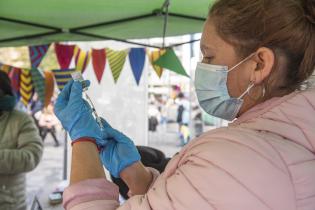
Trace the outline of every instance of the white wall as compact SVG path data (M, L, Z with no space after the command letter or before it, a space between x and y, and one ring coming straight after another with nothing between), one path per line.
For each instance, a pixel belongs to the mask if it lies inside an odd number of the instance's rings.
M108 60L107 59L104 73L100 85L97 81L91 61L84 73L83 78L91 80L91 86L87 92L92 100L99 115L103 117L115 128L121 131L131 138L137 145L147 145L147 128L148 124L147 113L147 77L149 65L148 58L146 60L139 86L137 85L132 72L129 61L129 57L127 55L125 64L120 76L116 84L114 82ZM132 45L117 42L105 41L100 42L76 43L82 50L89 50L93 48L100 49L107 47L116 50L120 50L132 47Z

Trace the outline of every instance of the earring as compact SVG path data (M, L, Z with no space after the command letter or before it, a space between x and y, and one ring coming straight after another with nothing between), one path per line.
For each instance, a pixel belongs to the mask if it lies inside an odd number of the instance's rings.
M256 101L260 99L265 97L266 91L266 89L264 83L261 85L258 86L261 87L261 95L260 93L259 97L253 97L251 93L251 91L255 88L251 88L248 92L248 96L253 100ZM255 81L251 81L250 86L252 83L253 85ZM256 87L258 87L257 85Z

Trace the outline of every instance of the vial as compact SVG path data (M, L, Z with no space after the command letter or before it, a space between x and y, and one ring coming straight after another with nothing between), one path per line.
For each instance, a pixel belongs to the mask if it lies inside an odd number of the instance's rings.
M83 78L82 74L80 72L76 71L76 72L71 73L71 75L74 81L78 81L81 82L83 90L84 91L88 90L87 84L86 83Z

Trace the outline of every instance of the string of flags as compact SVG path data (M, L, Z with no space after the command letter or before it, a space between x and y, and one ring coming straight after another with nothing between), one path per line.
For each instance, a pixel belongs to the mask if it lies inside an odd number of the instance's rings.
M133 48L117 51L109 48L99 49L92 49L86 52L75 45L66 45L55 42L54 49L60 69L54 69L50 71L43 71L38 68L46 54L50 46L49 44L45 45L29 46L29 52L31 68L18 68L8 65L0 63L0 70L6 72L11 79L12 87L17 96L26 107L30 102L35 91L44 107L48 106L53 95L55 83L60 91L71 78L71 73L77 71L84 72L91 61L97 81L101 83L103 75L105 71L107 60L115 83L117 83L122 71L128 56L131 69L137 85L139 85L144 67L146 55L148 56L151 64L158 77L161 77L165 68L178 74L189 77L172 48L152 51L150 52L144 48ZM74 59L74 67L69 66Z

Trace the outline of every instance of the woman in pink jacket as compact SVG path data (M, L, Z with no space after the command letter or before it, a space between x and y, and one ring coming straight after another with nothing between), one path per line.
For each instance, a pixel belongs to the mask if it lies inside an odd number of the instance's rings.
M104 130L100 129L91 114L91 110L82 99L82 87L80 82L70 82L60 94L54 110L64 127L68 130L73 141L71 177L70 185L64 193L64 207L68 210L115 210L239 210L315 210L315 90L308 81L315 67L315 0L219 0L211 7L201 40L202 62L197 65L195 80L196 93L201 106L205 111L214 116L233 121L229 126L207 132L185 146L182 151L171 160L162 174L158 174L154 169L146 168L141 164L138 152L130 139L103 121ZM118 200L118 187L106 180L102 164L108 169L113 176L120 177L127 183L132 197L120 207Z

